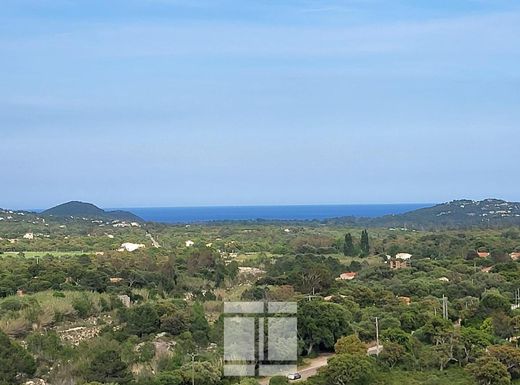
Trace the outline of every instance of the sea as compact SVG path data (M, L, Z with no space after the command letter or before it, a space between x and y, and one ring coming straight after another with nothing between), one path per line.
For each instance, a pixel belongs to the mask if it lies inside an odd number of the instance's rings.
M129 211L148 221L167 223L188 223L235 220L235 221L258 220L320 220L347 216L364 217L372 218L392 214L399 214L418 209L432 206L435 204L421 203L409 203L405 204L362 204L340 205L287 205L265 206L217 206L181 207L117 208L119 209Z

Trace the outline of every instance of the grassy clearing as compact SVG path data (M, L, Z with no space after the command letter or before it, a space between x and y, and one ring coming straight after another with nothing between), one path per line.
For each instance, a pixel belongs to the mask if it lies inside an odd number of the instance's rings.
M105 307L109 306L110 300L110 296L105 293L102 294L90 292L70 291L59 292L60 296L56 296L56 292L50 291L45 291L34 294L22 296L24 297L13 296L7 297L0 300L0 330L14 337L20 337L25 335L32 330L42 329L53 325L59 322L72 321L76 321L81 318L74 304L80 301L85 304L86 308L83 318L99 313L103 309L102 302L105 303Z

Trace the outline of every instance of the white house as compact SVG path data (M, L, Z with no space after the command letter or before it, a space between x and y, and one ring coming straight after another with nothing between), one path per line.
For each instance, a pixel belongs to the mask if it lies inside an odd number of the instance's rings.
M192 240L189 240L185 241L186 248L187 247L191 247L195 244Z
M124 242L118 250L119 251L125 251L132 252L141 248L143 248L146 246L143 244L137 244L128 242Z
M403 260L409 260L412 256L411 254L407 253L397 253L395 257L395 258Z

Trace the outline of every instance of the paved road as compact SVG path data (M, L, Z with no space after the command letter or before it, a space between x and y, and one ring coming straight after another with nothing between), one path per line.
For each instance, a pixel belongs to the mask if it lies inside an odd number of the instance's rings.
M296 383L300 381L305 380L310 377L316 374L318 369L322 367L327 365L327 360L334 355L332 354L324 354L315 358L308 360L309 365L297 370L302 376L301 380L292 381L290 382ZM268 385L269 381L269 378L263 378L258 382L262 385Z

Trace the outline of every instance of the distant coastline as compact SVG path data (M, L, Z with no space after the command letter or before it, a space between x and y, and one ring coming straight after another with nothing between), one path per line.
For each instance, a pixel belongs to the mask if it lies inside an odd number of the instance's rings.
M189 223L234 220L320 220L341 217L360 217L373 218L387 215L400 214L422 208L434 206L434 203L409 203L407 204L363 204L341 205L302 205L236 206L210 206L188 207L158 207L136 208L118 208L118 210L128 211L148 221L167 223Z

